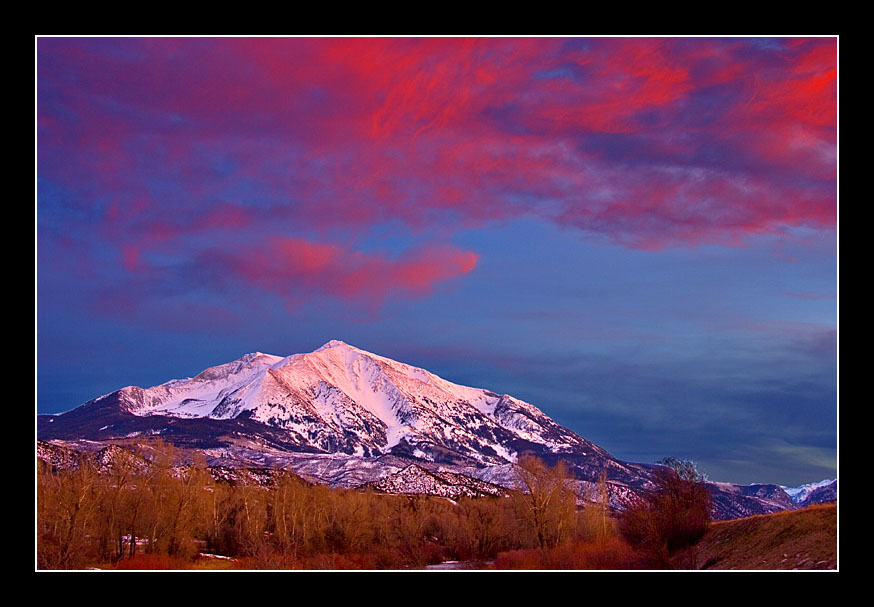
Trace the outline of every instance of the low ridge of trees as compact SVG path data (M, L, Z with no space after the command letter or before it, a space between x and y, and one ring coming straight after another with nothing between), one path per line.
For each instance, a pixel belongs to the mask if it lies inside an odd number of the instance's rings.
M43 569L80 569L88 567L183 567L203 551L235 558L240 568L324 568L401 569L447 560L500 560L508 569L520 565L537 569L536 563L577 563L577 567L637 567L646 560L618 535L608 504L606 473L593 488L595 497L577 496L565 465L549 466L535 458L521 457L517 466L519 489L504 497L461 498L455 501L423 496L388 495L365 491L336 489L308 483L291 472L276 471L269 486L246 480L228 482L215 480L203 460L179 467L172 446L159 442L152 446L151 466L117 457L109 471L99 471L92 461L83 457L75 470L55 470L40 464L37 476L37 567ZM666 478L657 504L681 515L679 524L658 531L672 547L692 520L685 517L687 499L699 499L688 493L687 481L676 475Z

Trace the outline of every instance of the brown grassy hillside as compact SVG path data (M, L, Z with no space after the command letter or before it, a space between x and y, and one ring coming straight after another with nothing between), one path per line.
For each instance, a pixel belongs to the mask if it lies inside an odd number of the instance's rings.
M837 569L837 508L835 503L812 506L804 509L712 523L704 537L694 546L677 553L673 560L678 569L724 569L747 570Z

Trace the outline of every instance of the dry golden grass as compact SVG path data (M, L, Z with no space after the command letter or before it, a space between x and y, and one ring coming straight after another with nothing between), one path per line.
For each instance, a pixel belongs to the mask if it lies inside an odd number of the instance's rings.
M815 570L837 569L837 504L823 504L809 507L805 509L712 523L706 534L696 545L674 554L673 563L677 568L684 569L786 570L798 569Z

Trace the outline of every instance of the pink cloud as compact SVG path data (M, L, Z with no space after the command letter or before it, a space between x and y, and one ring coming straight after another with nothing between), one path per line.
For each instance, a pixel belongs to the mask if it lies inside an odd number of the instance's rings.
M236 256L221 256L218 263L243 282L284 297L292 304L308 300L317 295L328 295L344 299L357 300L379 307L390 295L421 296L428 294L439 284L466 274L475 268L478 258L476 253L445 245L421 247L396 260L380 254L352 250L338 245L319 243L299 238L275 238L262 247L251 248Z

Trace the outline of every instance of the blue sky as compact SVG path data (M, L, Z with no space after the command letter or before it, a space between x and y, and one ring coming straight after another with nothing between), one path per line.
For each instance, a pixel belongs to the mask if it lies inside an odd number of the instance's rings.
M426 368L452 381L513 394L623 459L649 462L668 456L693 458L714 480L798 484L835 476L837 449L837 64L835 39L637 38L368 39L292 38L42 38L37 44L37 412L56 413L126 385L150 386L258 351L281 355L310 351L333 339Z

